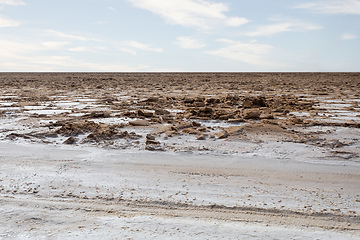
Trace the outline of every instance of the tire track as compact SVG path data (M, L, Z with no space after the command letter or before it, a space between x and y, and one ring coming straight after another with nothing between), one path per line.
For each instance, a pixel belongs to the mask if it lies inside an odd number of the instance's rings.
M135 201L114 199L112 200L90 199L58 198L38 198L26 196L21 197L8 195L2 195L0 198L0 205L7 206L13 205L30 208L40 208L50 212L48 213L59 211L80 211L90 215L109 216L113 215L120 216L148 215L166 217L190 218L215 219L225 221L235 221L259 223L273 225L291 225L301 227L312 227L345 231L351 231L360 232L360 216L343 214L325 213L306 213L287 210L258 208L252 207L230 207L222 205L194 205L164 201Z

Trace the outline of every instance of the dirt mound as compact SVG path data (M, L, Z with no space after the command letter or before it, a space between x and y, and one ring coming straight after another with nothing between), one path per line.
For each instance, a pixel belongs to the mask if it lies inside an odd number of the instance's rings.
M100 124L90 121L81 121L79 122L67 122L61 123L62 127L55 132L59 134L65 136L70 136L64 143L68 144L72 144L76 142L75 138L72 137L82 134L90 133L84 140L83 142L100 142L119 139L132 139L132 140L141 138L142 136L133 132L121 131L118 130L123 126L117 125Z
M100 124L90 121L83 121L79 122L65 122L57 123L61 125L61 128L56 131L56 133L57 133L64 136L78 136L79 134L83 134L96 131L101 127Z
M227 128L228 133L231 137L236 138L254 140L269 140L273 139L285 141L292 141L297 139L298 137L296 134L279 125L269 123L260 122L256 123L243 126L236 126Z
M85 142L100 142L109 140L124 139L124 138L133 140L141 138L143 136L137 134L133 132L127 133L129 132L125 131L120 132L114 129L107 127L102 127L104 128L100 128L90 134L86 137Z

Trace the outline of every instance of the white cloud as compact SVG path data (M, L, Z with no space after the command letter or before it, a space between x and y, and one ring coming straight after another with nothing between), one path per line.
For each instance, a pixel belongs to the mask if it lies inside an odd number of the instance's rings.
M91 50L85 47L72 47L74 48L69 48L68 51L77 52L87 52L91 51Z
M48 30L45 32L53 36L57 37L70 39L74 40L85 41L96 41L100 42L102 41L97 39L85 37L82 36L69 34L53 30Z
M191 37L181 36L183 37L178 37L176 42L174 43L176 44L182 48L187 49L201 48L207 46L203 42L195 38Z
M86 62L72 58L68 56L43 56L39 57L29 57L23 61L12 61L0 62L0 71L4 71L41 72L69 71L73 70L78 71L93 71L98 72L102 71L115 72L137 72L145 70L141 67L135 67L127 66L121 63Z
M282 32L299 31L307 31L318 30L322 29L322 26L317 25L309 23L306 23L294 21L295 22L283 22L262 26L258 27L258 29L254 31L246 33L245 35L250 36L271 36Z
M357 37L359 36L349 33L344 33L341 37L342 40L351 40L359 38Z
M118 48L119 51L120 49L120 51L128 53L132 55L137 55L137 52L131 49L125 48Z
M147 44L143 44L136 41L124 41L123 44L127 45L127 46L143 50L148 51L159 52L163 52L163 49L161 48L153 48L149 45Z
M4 40L0 40L0 60L0 71L67 71L71 70L82 71L140 71L144 69L143 67L131 67L120 63L90 62L83 61L69 56L47 55L47 50L62 46L62 44L54 42L45 42L40 44L25 42L21 42Z
M108 48L104 46L87 47L81 46L77 46L79 47L72 47L67 49L68 51L75 52L94 52L92 53L100 52L104 52L108 51Z
M25 5L27 4L23 1L17 0L0 0L0 5L11 5L15 6L20 5Z
M59 49L68 44L70 43L68 42L63 42L52 41L48 42L43 42L42 45L47 49L51 49L56 50L54 49Z
M223 3L215 3L204 0L173 0L169 1L159 0L127 0L133 3L137 7L148 10L160 16L165 19L168 23L172 24L176 24L189 27L197 27L205 29L211 29L215 23L220 22L228 26L232 26L236 27L248 22L248 20L244 18L232 18L228 17L223 13L229 10L228 6Z
M32 60L32 63L36 65L41 65L45 67L51 66L56 69L62 71L62 69L70 69L75 67L77 71L84 71L82 70L91 71L138 71L138 68L126 66L122 64L112 63L85 62L81 60L75 59L69 56L42 56L36 58Z
M237 27L241 25L245 24L249 22L250 21L244 18L234 17L226 19L225 24L225 25L233 27Z
M267 61L264 59L269 52L274 48L270 45L262 44L257 44L256 42L244 43L239 41L235 41L227 39L220 39L217 41L227 44L228 46L215 50L205 52L205 53L220 57L255 65L279 67L281 65Z
M1 59L12 58L21 58L25 55L29 53L43 49L44 48L40 45L29 43L24 43L13 41L4 40L0 40L0 57Z
M20 25L21 23L17 21L6 18L7 17L0 16L0 27L16 27Z
M328 14L345 14L360 15L360 1L358 0L323 0L312 3L307 3L301 4L295 7L298 8L309 9L309 10L317 13Z

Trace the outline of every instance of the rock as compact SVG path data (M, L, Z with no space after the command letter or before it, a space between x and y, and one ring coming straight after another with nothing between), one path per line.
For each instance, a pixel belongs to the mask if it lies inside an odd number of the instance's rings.
M153 117L154 114L153 113L148 111L138 110L138 115L141 116L148 117L149 118Z
M156 145L148 144L150 145L146 145L145 149L149 151L164 151L164 150L160 145Z
M170 114L170 112L164 109L155 109L155 115L166 115Z
M199 109L199 111L197 113L198 116L201 117L211 117L214 111L212 108L208 107L206 107Z
M147 140L155 140L155 137L153 135L149 134L147 134L146 137Z
M274 119L274 115L273 115L269 113L264 113L260 115L260 119Z
M147 139L146 141L146 145L150 145L151 144L156 145L160 145L160 142L155 140Z
M29 139L30 137L24 134L12 133L8 135L5 137L11 140L15 140L19 137L26 138L24 139Z
M137 139L141 138L141 135L138 135L133 132L130 133L130 135L127 131L119 132L115 129L110 128L112 127L106 127L106 126L98 129L91 133L85 138L84 142L101 142L109 140L121 139L125 138L130 139Z
M63 142L65 144L70 144L68 145L76 143L77 139L76 141L76 138L75 138L71 136L72 137L70 137Z
M133 118L137 117L136 113L132 111L127 111L125 112L120 114L121 117L126 117Z
M244 99L242 106L244 108L254 108L263 107L267 107L267 105L264 97L257 97L253 98L248 98Z
M206 139L205 135L201 134L197 136L196 139L199 140L206 140Z
M204 132L208 129L206 127L203 127L196 129L201 132Z
M50 133L46 133L42 136L50 138L54 138L58 137L58 134L53 132L48 132Z
M229 133L225 130L224 131L217 134L216 137L220 139L225 139L225 138L229 137Z
M191 134L196 135L194 134L199 134L199 132L194 128L186 128L182 130L182 132L187 134Z
M193 105L195 107L205 107L205 103L203 102L194 102Z
M185 98L183 102L186 104L191 104L196 100L193 98Z
M205 100L206 104L211 104L220 103L220 99L216 98L209 98Z
M183 130L181 129L189 128L193 127L193 124L191 123L180 123L178 124L174 126L173 125L174 129L176 129L178 131Z
M69 121L67 122L62 122L56 123L55 127L57 125L63 126L61 128L56 131L56 133L65 136L76 136L80 134L83 134L87 132L92 132L97 130L102 127L98 124L92 121L87 121L73 122Z
M252 110L248 109L244 111L243 114L243 118L246 119L259 119L260 117L260 112L257 110Z
M195 127L200 127L201 125L201 123L194 121L192 121L192 125Z
M146 100L144 101L147 102L155 102L159 101L159 97L152 96L154 97L150 97Z
M149 126L149 121L145 120L132 120L134 121L129 121L129 125L136 126Z
M110 113L105 111L102 111L98 112L91 112L90 114L84 115L84 117L97 118L106 118L110 117Z
M163 134L165 134L165 138L167 138L171 137L177 133L174 131L167 131Z
M256 107L267 107L267 105L264 97L260 97L260 96L258 97L253 99L253 106Z
M251 108L252 106L252 101L248 99L247 99L243 101L242 106L244 108Z
M226 115L221 115L217 118L220 120L227 120L232 117L233 117L233 114L224 114Z

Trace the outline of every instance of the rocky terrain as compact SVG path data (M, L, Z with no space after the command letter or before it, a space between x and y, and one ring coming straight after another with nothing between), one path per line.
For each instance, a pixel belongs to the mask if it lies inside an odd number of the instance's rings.
M98 217L112 218L111 223L116 225L112 216L120 216L124 219L142 217L134 221L143 226L149 216L155 215L157 224L164 224L167 233L171 232L180 238L191 236L192 231L186 223L170 223L175 215L182 219L194 221L194 215L213 224L238 224L236 219L241 219L240 229L244 229L243 223L255 224L253 229L262 229L265 225L295 227L290 231L271 229L274 237L291 238L291 231L301 231L304 238L315 234L311 228L330 230L335 232L320 232L320 237L359 237L360 225L359 215L360 209L360 170L360 73L0 73L0 80L0 159L2 167L0 175L0 211L9 221L0 228L0 238L20 237L19 232L28 230L28 237L47 236L46 229L55 229L63 237L72 238L74 233L89 234ZM72 224L53 224L48 216L63 215L77 213L84 215ZM211 238L219 234L227 238L253 234L254 238L266 238L266 236L247 232L229 232L221 228L219 232L201 236ZM20 214L29 215L38 204L38 216L21 219ZM181 235L170 229L177 224L187 230ZM32 232L32 221L44 223ZM199 229L206 229L209 223L197 222ZM14 209L23 207L23 213L15 213L8 208ZM164 236L152 228L145 231L154 231L154 237ZM23 221L24 227L15 227L15 221ZM89 218L83 226L80 222L85 216ZM64 229L71 229L69 235L64 234ZM124 225L135 230L136 225ZM113 227L105 227L109 231L115 231ZM49 210L59 205L58 211ZM140 237L127 232L127 236ZM74 224L82 227L74 230ZM67 214L63 209L72 209ZM106 225L102 219L99 224ZM304 231L298 227L307 227Z
M168 151L183 151L187 146L175 144L170 139L183 137L200 141L211 139L238 139L256 142L274 138L284 141L309 144L320 147L334 157L357 158L359 153L349 146L355 144L358 140L344 138L334 139L325 137L339 129L358 129L360 125L359 101L359 75L355 73L217 73L210 74L202 73L166 73L108 74L86 73L21 73L2 73L0 80L3 87L0 105L3 124L0 134L6 139L14 140L21 138L44 143L52 143L77 144L90 143L105 147L120 148L133 148ZM23 127L17 130L5 125L16 122Z

